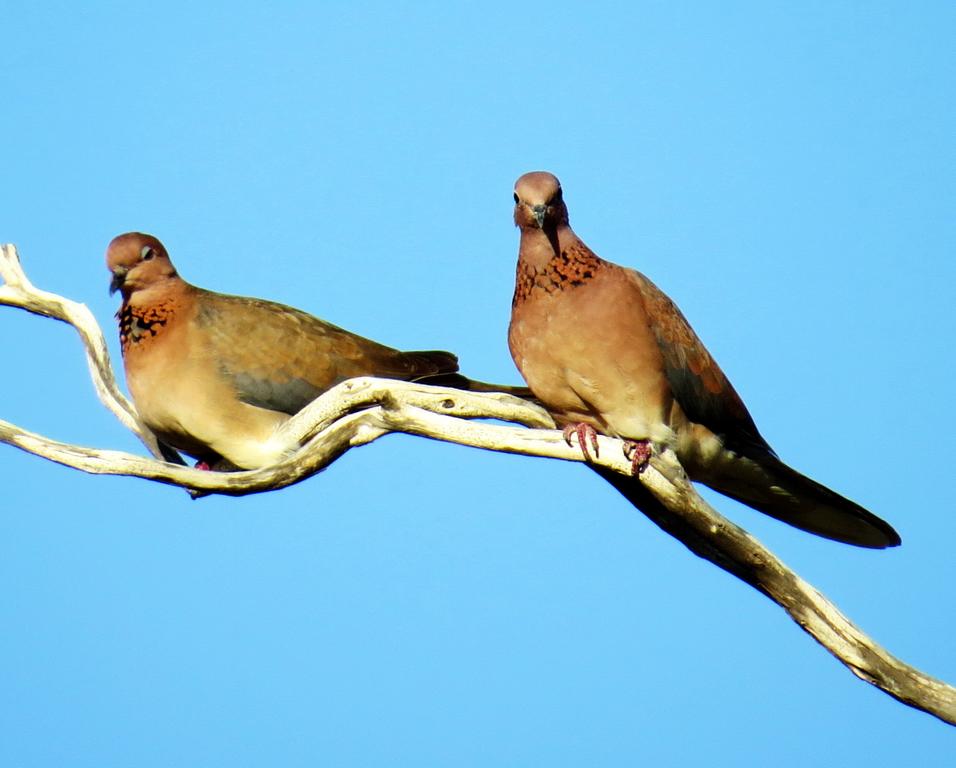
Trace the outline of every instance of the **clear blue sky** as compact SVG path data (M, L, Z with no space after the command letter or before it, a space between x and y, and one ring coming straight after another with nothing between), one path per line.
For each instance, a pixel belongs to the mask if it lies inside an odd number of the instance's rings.
M944 2L413 4L60 3L7 3L0 15L1 241L15 242L36 285L86 302L104 325L118 357L103 251L114 234L138 228L163 238L184 277L205 287L281 300L398 347L454 349L467 373L489 380L518 381L505 344L517 240L511 220L512 181L525 170L549 169L561 176L577 232L604 257L642 269L675 298L743 395L763 432L786 460L892 521L905 541L895 552L862 551L813 538L716 496L717 508L749 529L895 654L934 675L956 682L953 364L956 227L956 4ZM685 551L581 466L497 455L395 435L346 456L323 474L279 493L192 502L179 490L136 480L86 476L0 445L0 764L7 766L295 766L940 765L956 756L956 732L857 681L765 598ZM105 448L142 450L96 400L70 328L0 308L0 417L57 438Z

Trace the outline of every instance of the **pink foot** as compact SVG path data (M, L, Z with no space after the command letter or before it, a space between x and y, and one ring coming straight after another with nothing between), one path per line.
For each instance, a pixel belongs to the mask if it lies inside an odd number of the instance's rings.
M626 458L630 459L632 466L632 475L640 475L647 467L652 454L651 446L649 440L633 441L625 441L623 450Z
M204 460L201 460L196 463L194 468L198 470L205 471L212 471L211 465Z
M577 441L586 461L592 461L589 451L589 442L595 458L599 456L599 445L596 431L590 424L580 423L567 425L563 430L563 435L564 439L569 446L573 448L572 437L576 437Z

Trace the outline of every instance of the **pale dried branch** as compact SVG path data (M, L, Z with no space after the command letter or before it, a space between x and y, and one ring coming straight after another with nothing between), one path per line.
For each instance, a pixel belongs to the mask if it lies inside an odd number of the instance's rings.
M652 466L660 471L644 471L641 482L654 497L642 509L653 522L676 537L692 551L746 582L781 606L795 622L856 675L907 705L927 712L950 724L956 725L956 688L924 673L898 659L860 630L822 594L793 571L745 530L723 517L707 504L684 475L675 457L666 455L652 459Z
M103 333L91 312L85 305L36 288L29 280L22 269L16 248L13 244L0 245L0 275L5 283L0 286L0 304L21 308L32 313L62 321L72 326L79 334L83 343L92 380L99 398L110 411L145 444L152 454L158 458L163 458L157 439L140 421L134 407L122 393L116 382Z
M255 470L231 472L209 472L120 452L87 448L55 441L0 420L0 440L40 457L90 473L135 476L206 493L242 495L284 488L322 470L349 448L365 444L391 432L400 431L487 449L578 460L581 453L569 447L559 432L548 430L543 439L534 439L540 433L521 428L464 420L476 418L494 418L538 427L554 425L544 410L513 396L496 393L476 393L391 380L363 377L344 381L318 398L284 426L287 434L302 435L305 442L272 466ZM608 463L621 468L629 465L622 453L618 461ZM608 438L602 438L608 444L618 442Z
M283 461L260 470L229 473L209 472L114 451L98 450L60 443L0 420L0 440L39 456L90 473L134 476L186 488L194 492L238 495L278 489L317 473L350 448L365 444L391 432L403 432L485 449L581 462L581 451L568 446L545 410L509 395L477 393L364 377L345 382L327 392L290 420L276 437L289 449ZM601 436L594 467L607 479L633 496L636 489L647 490L641 509L653 521L698 554L766 594L853 673L906 704L925 711L950 724L956 724L956 689L898 660L852 624L831 602L787 567L752 536L714 511L696 492L671 451L656 454L639 478L630 477L630 461L624 457L621 441ZM23 274L13 246L3 246L0 252L1 302L66 322L77 328L85 347L99 398L152 449L157 443L139 421L133 407L118 390L100 329L85 306L36 289ZM532 429L471 420L489 418L521 424Z

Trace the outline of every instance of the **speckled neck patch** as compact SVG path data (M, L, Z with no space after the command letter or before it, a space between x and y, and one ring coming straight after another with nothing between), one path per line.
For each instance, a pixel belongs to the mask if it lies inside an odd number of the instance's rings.
M549 295L557 291L579 287L595 277L603 265L602 260L582 243L578 242L556 253L544 267L535 267L523 259L518 262L513 306L528 299L540 290Z
M134 345L147 341L157 336L175 314L175 308L172 302L168 301L146 307L135 307L125 303L118 314L121 347L124 353Z

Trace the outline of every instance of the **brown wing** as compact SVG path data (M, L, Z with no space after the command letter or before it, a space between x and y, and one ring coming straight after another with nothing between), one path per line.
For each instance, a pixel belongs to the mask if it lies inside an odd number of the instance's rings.
M402 352L354 334L299 310L273 302L202 291L195 323L202 325L210 348L204 351L216 360L221 374L233 384L242 400L258 407L294 414L316 397L338 383L352 377L365 375L411 380L452 373L458 370L457 357L451 353L440 351Z
M647 314L664 361L666 377L676 400L690 420L702 425L723 438L728 448L745 453L754 448L774 453L762 437L742 400L674 302L645 276L637 271L629 271L642 295Z

